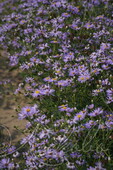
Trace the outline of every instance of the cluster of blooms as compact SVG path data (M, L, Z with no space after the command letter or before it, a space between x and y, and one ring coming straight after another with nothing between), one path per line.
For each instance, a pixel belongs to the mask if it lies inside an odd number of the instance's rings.
M0 33L0 41L3 48L7 50L9 54L10 66L21 69L23 80L15 91L15 95L21 92L26 98L26 106L19 111L19 119L26 119L28 122L26 126L26 130L29 135L20 141L20 145L26 144L26 149L15 155L16 147L9 156L9 150L7 151L6 158L2 158L0 162L0 169L22 169L29 170L46 169L50 170L63 169L82 169L86 170L99 169L112 169L113 161L112 145L113 143L112 135L113 131L113 71L113 32L112 30L113 24L112 0L82 0L78 1L64 0L20 0L14 1L8 0L0 4L2 11L6 11L6 4L11 4L11 11L2 14ZM28 106L27 98L31 99L31 106ZM9 149L12 150L13 145Z

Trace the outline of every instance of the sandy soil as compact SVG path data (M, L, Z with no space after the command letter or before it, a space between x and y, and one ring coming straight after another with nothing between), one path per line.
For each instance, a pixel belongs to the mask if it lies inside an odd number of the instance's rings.
M24 99L20 98L20 96L18 97L18 101L19 102L15 101L15 98L13 94L18 85L21 81L21 77L18 74L18 69L17 71L13 70L14 71L9 71L10 68L8 64L8 59L4 56L7 56L5 52L1 51L0 54L0 81L10 80L10 83L6 84L5 86L1 85L0 86L0 130L3 134L8 136L9 137L11 135L12 144L14 144L20 141L24 136L21 132L22 129L22 132L25 128L26 122L25 120L18 120L18 115L16 110L17 106L17 104L22 104L25 102ZM1 140L5 142L6 138L3 139L3 135L0 139ZM17 126L19 130L18 130L13 126ZM8 138L7 138L8 140L10 139Z

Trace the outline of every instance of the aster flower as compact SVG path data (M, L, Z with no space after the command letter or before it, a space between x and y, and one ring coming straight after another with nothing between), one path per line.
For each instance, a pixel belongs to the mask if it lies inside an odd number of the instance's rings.
M87 113L82 111L78 113L74 116L73 123L77 123L76 122L84 119L86 115L86 114Z
M105 122L106 127L110 129L113 129L113 121L111 120L109 120Z
M103 64L102 66L103 70L109 70L110 68L108 64Z
M106 125L104 124L99 124L98 128L101 129L105 129L106 127Z
M13 66L17 65L19 61L19 60L18 56L10 56L10 65Z
M68 162L67 164L67 168L70 169L77 170L77 169L74 164L75 163Z
M41 95L42 95L42 91L38 89L36 89L32 94L33 97L35 98Z
M109 89L106 91L107 95L107 103L112 103L113 101L113 89L111 89L113 88Z
M65 62L72 61L74 58L74 53L72 52L69 53L64 55L63 60Z
M101 70L100 68L95 68L91 69L91 74L95 74L96 75L100 74Z
M35 58L37 57L33 57L29 59L31 60L30 61L34 63L39 64L40 63L40 59Z
M104 15L100 15L95 18L98 20L100 20L104 18Z
M56 90L52 89L49 88L47 89L42 90L41 94L44 95L50 95L51 94Z
M76 24L73 23L73 24L69 26L74 30L80 30L80 27Z
M14 153L16 151L16 147L14 146L10 146L12 147L8 148L7 152L10 153Z
M103 91L104 90L100 88L100 89L93 90L92 93L93 96L99 96L97 95Z
M8 158L3 158L0 162L0 168L3 169L13 169L14 167L14 163L10 162L10 159Z
M95 24L88 23L87 23L83 26L88 29L96 27L93 25Z
M109 85L107 86L111 85L111 84L108 79L109 78L102 80L101 82L102 86L104 86Z
M102 167L102 163L101 162L97 162L95 167L90 166L90 167L86 169L88 170L93 170L97 169L102 170L107 170L107 169Z
M73 112L74 110L74 108L69 108L67 104L66 105L62 104L64 105L58 106L58 107L60 111Z
M56 82L58 83L54 83L59 86L65 86L63 87L68 86L71 84L71 80L67 79L68 80L60 80Z
M101 43L100 47L101 51L103 51L107 49L110 49L111 44L109 43Z
M69 13L62 13L62 17L63 17L67 18L71 16Z
M34 81L34 78L30 77L28 77L24 80L28 83L30 83Z
M85 127L89 129L93 126L95 126L97 124L96 121L90 120L84 124Z
M57 78L52 78L49 76L50 77L45 77L43 80L46 82L53 82L57 80Z
M68 7L68 11L72 12L74 14L78 14L79 12L79 7L74 7L76 6L69 5Z
M100 108L98 108L96 109L87 115L91 116L89 117L94 117L100 115L104 114L103 113L103 110Z
M21 20L20 23L20 25L22 25L26 23L28 21L24 20Z
M50 40L50 43L57 44L60 42L56 40L52 40L51 42Z
M22 108L21 112L18 114L19 119L21 120L27 117L32 117L33 115L38 113L39 111L37 109L37 105L32 106L34 107L27 106Z
M94 108L94 104L92 104L88 106L89 109L93 109Z
M91 78L90 74L83 74L82 76L82 74L78 77L78 81L82 83L83 83L90 79Z
M41 139L46 137L50 138L50 134L53 134L52 130L48 129L44 130L42 130L39 134L39 138Z

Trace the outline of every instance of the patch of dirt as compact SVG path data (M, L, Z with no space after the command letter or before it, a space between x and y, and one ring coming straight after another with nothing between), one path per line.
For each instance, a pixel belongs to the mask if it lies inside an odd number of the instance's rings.
M24 131L26 123L26 121L24 120L18 120L18 115L16 109L18 104L25 106L23 105L25 104L26 106L25 99L19 95L18 99L17 97L18 103L15 99L14 92L16 88L17 88L19 83L21 82L21 78L19 74L19 70L15 70L9 71L10 70L10 66L8 64L8 58L6 57L7 55L4 51L0 51L0 129L4 128L9 134L7 135L11 135L12 140L11 141L12 144L14 144L20 141L24 136L21 131ZM2 83L6 81L8 83L4 84L6 83ZM18 128L18 129L14 127L17 126ZM19 129L21 130L18 130ZM2 140L3 142L3 139Z

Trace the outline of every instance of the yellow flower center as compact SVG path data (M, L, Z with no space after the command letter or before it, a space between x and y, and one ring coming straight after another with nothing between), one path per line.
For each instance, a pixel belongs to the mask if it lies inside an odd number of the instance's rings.
M71 55L74 54L70 52L69 54Z
M95 73L98 71L96 70L92 71Z
M57 41L55 40L52 42L57 43Z
M80 66L80 68L83 68L83 66Z
M27 112L30 112L30 109L26 109Z
M62 85L63 84L59 82L58 85Z
M83 80L86 78L82 77L79 79Z
M87 27L89 28L91 25L88 24Z
M37 94L39 94L41 92L37 90L37 91L34 92Z
M63 109L67 109L68 108L64 106Z
M97 91L98 92L100 92L99 88Z
M83 117L81 115L77 115L78 119L79 118Z
M48 160L46 159L48 158L43 158L44 161Z
M46 77L46 80L49 80L50 78L51 77Z
M68 13L65 13L65 15L68 15Z
M29 54L31 54L30 50L28 53Z
M53 78L53 80L57 80L57 78Z
M25 23L25 21L23 20L20 22Z

